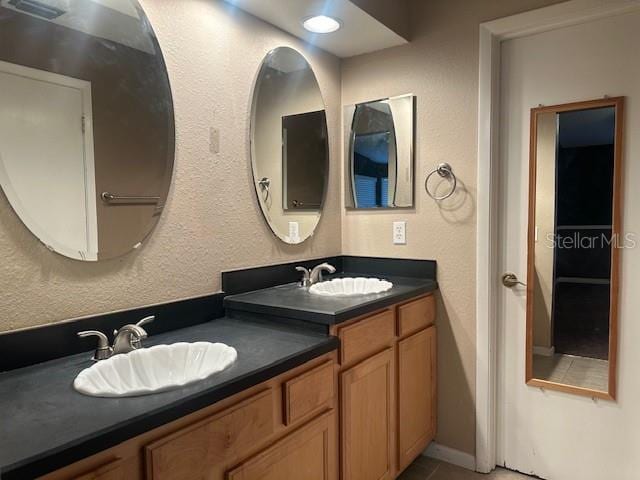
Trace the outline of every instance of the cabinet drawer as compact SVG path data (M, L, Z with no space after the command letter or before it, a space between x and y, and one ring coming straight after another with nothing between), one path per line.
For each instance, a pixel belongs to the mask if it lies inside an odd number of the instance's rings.
M284 390L285 424L289 425L306 416L313 413L318 413L324 409L333 407L335 394L334 389L334 365L333 361L329 361L286 382L283 386Z
M402 337L409 334L431 325L435 322L436 310L435 299L434 295L430 295L402 305L398 306L398 336Z
M338 335L341 342L340 353L341 364L345 364L355 360L364 358L377 352L392 342L394 338L394 314L392 310L385 310L385 311L354 323L338 330Z
M151 444L146 447L147 478L154 480L192 480L196 478L207 478L207 472L215 465L240 456L245 452L268 439L274 433L274 417L273 392L271 389L254 396L209 418L190 426Z

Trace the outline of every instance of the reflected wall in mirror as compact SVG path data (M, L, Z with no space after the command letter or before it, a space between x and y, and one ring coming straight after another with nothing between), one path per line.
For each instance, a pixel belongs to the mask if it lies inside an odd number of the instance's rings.
M403 208L413 207L414 189L414 121L415 99L414 95L405 95L347 106L344 111L345 123L349 130L344 134L347 141L345 146L346 166L345 178L346 208L366 209L371 208Z
M329 151L325 107L317 80L310 65L300 53L289 47L279 47L268 53L261 66L254 89L251 122L251 157L254 182L260 206L267 223L275 235L286 243L293 244L301 243L312 235L320 219L327 186L329 166Z
M23 2L1 0L0 5L0 183L8 201L27 228L54 252L77 260L96 261L116 257L135 249L149 235L159 219L170 186L174 155L173 105L164 61L154 34L141 8L135 0L86 0Z
M621 167L624 98L607 99L533 109L531 116L531 143L529 209L527 310L527 384L600 398L614 399L616 386L618 261L619 249L631 246L634 238L621 236Z

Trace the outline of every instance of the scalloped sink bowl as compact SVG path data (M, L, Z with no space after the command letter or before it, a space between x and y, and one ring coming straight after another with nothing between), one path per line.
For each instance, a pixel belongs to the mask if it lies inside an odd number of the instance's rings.
M126 397L147 395L179 388L188 384L202 380L229 367L238 357L235 349L222 343L199 342L191 343L181 342L169 345L161 345L135 350L129 353L117 355L97 363L79 373L74 382L74 388L82 394L98 397Z
M309 289L310 293L318 295L339 297L350 296L355 296L379 293L385 292L393 287L392 283L388 281L375 278L368 278L360 277L354 278L347 277L343 278L338 278L314 284Z

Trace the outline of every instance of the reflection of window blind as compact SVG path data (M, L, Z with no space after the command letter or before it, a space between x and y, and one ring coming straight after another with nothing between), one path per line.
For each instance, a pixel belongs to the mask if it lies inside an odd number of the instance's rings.
M359 175L355 175L355 188L356 192L357 206L361 208L369 208L376 207L376 179L377 178Z
M387 207L389 206L388 197L388 178L384 177L382 178L381 179L381 205L379 205L383 207Z

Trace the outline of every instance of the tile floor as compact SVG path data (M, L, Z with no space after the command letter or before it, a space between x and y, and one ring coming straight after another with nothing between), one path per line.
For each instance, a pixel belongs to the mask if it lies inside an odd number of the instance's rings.
M489 474L482 474L474 472L446 463L426 457L422 456L417 458L397 480L532 480L535 478L503 469L497 469Z
M556 354L551 356L534 355L534 377L560 383L578 386L603 391L608 391L608 361L592 358L560 354Z

